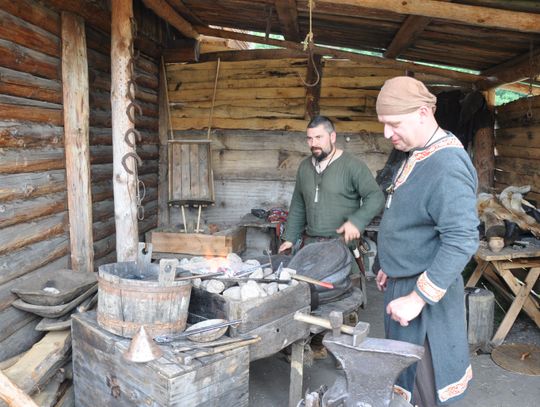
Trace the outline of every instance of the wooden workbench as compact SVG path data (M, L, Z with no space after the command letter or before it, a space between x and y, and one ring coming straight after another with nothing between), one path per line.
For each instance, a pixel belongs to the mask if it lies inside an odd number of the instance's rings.
M486 278L502 296L510 301L511 305L493 338L492 343L497 346L503 342L519 313L523 309L540 328L540 317L539 302L531 292L540 275L540 241L533 239L527 239L528 245L524 247L507 247L497 253L492 252L483 241L476 255L477 267L467 282L466 287L474 287L482 276ZM514 275L517 269L522 269L526 271L526 276L523 282L519 281Z

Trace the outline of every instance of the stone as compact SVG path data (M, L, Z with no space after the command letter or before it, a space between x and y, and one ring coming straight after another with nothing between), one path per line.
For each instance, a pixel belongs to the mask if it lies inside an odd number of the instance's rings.
M216 279L211 279L213 280L209 280L206 286L206 291L213 293L218 294L222 293L225 289L225 285L223 282Z
M244 284L240 287L241 299L242 301L246 301L251 299L258 298L260 295L260 291L259 287L257 283L251 280Z
M242 300L241 299L241 288L238 286L234 286L227 289L223 292L223 296L231 300L238 301Z

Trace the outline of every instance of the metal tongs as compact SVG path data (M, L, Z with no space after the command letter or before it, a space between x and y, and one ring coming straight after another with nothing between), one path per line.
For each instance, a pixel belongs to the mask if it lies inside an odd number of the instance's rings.
M154 338L154 341L161 344L169 343L192 335L210 331L224 327L229 326L234 326L240 324L243 320L234 320L215 324L188 331L187 330L181 333L177 334L167 334L159 335Z

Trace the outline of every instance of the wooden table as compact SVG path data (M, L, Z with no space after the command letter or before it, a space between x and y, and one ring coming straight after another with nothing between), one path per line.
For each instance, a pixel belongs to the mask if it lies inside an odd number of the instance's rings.
M466 287L474 287L481 277L485 278L499 291L501 295L510 301L511 305L493 338L492 343L496 346L500 345L504 340L520 311L524 310L540 328L540 316L539 303L531 291L538 280L540 275L540 241L533 239L527 239L528 247L507 247L498 253L492 252L483 241L476 255L477 267L467 282ZM523 283L519 282L512 270L522 269L526 271L526 277Z

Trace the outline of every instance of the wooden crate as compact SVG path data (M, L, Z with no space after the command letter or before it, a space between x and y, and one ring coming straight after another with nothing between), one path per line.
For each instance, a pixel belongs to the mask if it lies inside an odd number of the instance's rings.
M201 289L193 288L190 301L189 314L193 321L204 318L221 318L231 320L239 319L243 321L239 326L230 328L229 333L232 337L242 334L259 335L262 341L250 346L250 361L256 360L272 355L294 342L309 335L309 325L292 319L295 311L310 312L310 293L309 286L303 282L269 296L246 301L232 301L218 294L213 294Z
M161 346L165 354L157 360L146 363L133 363L125 361L122 355L130 344L129 340L112 334L102 329L97 325L95 312L74 315L72 322L73 348L73 371L75 391L75 405L81 407L108 406L112 407L145 406L155 407L192 406L248 406L249 398L248 390L249 374L249 350L248 346L194 360L190 365L179 364L168 346Z
M146 234L146 241L152 243L152 251L158 253L170 253L205 256L225 256L230 253L240 253L244 251L246 247L246 229L243 227L235 227L218 232L214 234L188 233L181 231L163 228L154 229Z

